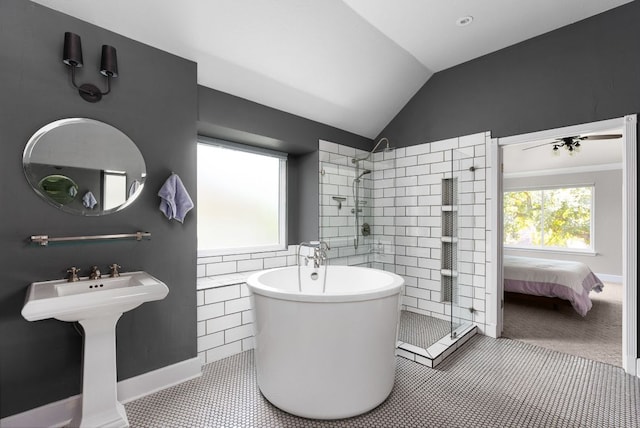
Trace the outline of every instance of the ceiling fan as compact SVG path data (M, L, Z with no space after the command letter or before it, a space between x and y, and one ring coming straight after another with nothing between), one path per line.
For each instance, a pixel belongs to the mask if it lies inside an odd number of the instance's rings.
M581 146L581 142L587 140L602 140L617 139L622 137L622 134L602 134L598 135L574 136L560 138L553 141L525 148L522 150L524 151L552 144L554 153L558 153L559 149L563 147L571 154L579 150Z

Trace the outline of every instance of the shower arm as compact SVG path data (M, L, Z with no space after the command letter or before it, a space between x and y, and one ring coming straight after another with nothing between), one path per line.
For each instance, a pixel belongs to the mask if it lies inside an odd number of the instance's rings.
M386 146L385 151L392 149L389 146L389 141L386 137L382 137L376 144L372 150L368 153L366 157L362 158L358 158L356 157L352 158L352 163L356 163L358 162L367 160L377 149L383 141L386 141Z

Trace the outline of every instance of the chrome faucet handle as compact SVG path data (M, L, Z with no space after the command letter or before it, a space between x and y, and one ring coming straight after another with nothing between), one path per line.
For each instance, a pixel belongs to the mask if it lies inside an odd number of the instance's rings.
M98 266L95 265L91 267L91 271L89 277L89 278L93 280L96 279L100 279L101 277L101 272L98 267Z
M314 248L319 248L325 250L329 250L331 249L329 245L326 241L319 240L317 241L311 241L308 243L303 242L299 245L304 246L308 246Z
M69 274L67 281L68 282L75 282L79 281L78 273L80 270L80 269L74 266L72 267L70 267L67 271Z
M110 273L110 275L109 275L111 278L120 276L119 269L123 268L122 267L116 263L109 265Z

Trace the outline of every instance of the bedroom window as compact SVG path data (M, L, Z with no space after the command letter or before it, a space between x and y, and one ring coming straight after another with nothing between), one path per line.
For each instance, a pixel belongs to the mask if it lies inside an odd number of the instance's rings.
M286 248L286 154L214 139L199 137L197 147L197 190L198 256L204 256L280 250Z
M583 251L593 251L593 186L552 188L510 191L504 192L504 246L532 249L559 249Z

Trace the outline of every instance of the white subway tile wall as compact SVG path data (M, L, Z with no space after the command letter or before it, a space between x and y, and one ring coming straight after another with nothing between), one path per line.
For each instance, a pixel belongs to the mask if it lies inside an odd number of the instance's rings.
M355 207L354 179L358 176L352 158L365 158L368 152L325 141L319 143L319 171L320 237L330 244L329 264L369 266L394 272L404 277L406 285L402 303L404 309L442 319L451 317L451 305L443 301L440 277L441 263L441 208L442 178L451 177L451 149L459 149L469 157L455 166L462 171L458 176L459 210L458 296L460 309L453 312L455 316L475 323L482 333L485 329L486 292L485 263L489 263L487 238L490 195L486 193L486 178L491 176L486 160L490 142L490 133L480 133L467 136L375 153L368 160L358 162L358 175L367 169L372 172L361 177L358 190L360 205ZM283 251L230 255L198 258L197 311L198 353L204 364L253 348L253 319L246 279L250 272L275 267L296 265L297 244ZM359 225L359 246L355 249L356 223L352 210L361 209ZM371 234L365 237L360 234L363 222L369 223Z
M197 303L197 332L198 338L197 349L200 360L203 365L253 348L253 316L246 279L251 272L274 267L296 265L297 245L292 245L286 250L273 252L253 253L198 258Z

